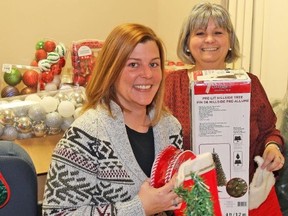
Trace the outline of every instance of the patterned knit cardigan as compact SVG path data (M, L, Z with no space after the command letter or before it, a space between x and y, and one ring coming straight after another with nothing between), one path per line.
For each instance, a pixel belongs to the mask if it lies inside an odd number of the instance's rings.
M77 215L81 216L90 215L99 215L138 216L145 215L141 202L137 194L141 185L147 177L141 169L135 158L127 136L123 115L118 105L111 103L112 111L114 118L110 116L107 110L102 107L89 110L75 120L69 129L65 132L63 137L57 145L52 156L52 160L45 188L43 206L43 215ZM181 126L176 118L167 113L153 129L155 144L155 156L169 144L175 145L181 149L183 140Z

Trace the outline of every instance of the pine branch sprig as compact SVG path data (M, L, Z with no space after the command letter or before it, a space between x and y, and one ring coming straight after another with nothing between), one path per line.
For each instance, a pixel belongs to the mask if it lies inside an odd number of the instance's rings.
M194 186L193 184L190 188L185 188L182 186L175 188L175 193L185 201L186 205L185 215L188 216L213 216L214 214L213 208L213 204L211 199L211 195L208 187L200 176L194 173L191 173L191 180L195 181L194 182Z

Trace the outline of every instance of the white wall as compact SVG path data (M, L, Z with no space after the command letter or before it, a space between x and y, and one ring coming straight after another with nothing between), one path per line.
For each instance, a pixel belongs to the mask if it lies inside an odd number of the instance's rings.
M104 39L115 25L126 22L138 22L152 27L163 39L166 45L168 53L168 58L172 60L176 59L176 46L178 38L179 30L185 17L195 3L200 2L199 0L176 0L178 1L166 0L123 0L119 1L115 0L51 0L47 1L31 0L0 0L0 6L1 10L0 15L0 31L1 35L0 46L0 65L2 69L2 63L7 63L29 65L34 56L36 42L42 39L50 38L63 43L67 46L71 45L72 41L83 39ZM219 0L214 0L213 2L222 2Z
M262 84L263 84L271 100L276 99L282 99L285 94L287 89L288 71L288 56L287 52L288 48L288 44L287 40L288 34L288 27L287 23L288 19L288 0L277 0L277 2L272 0L263 0L264 7L263 34L262 61L261 73L260 75Z
M163 0L158 0L158 26L159 34L165 43L166 47L168 51L167 58L173 60L177 60L177 56L176 51L179 33L181 27L184 20L188 15L194 5L200 2L203 2L203 0L179 0L175 1ZM210 2L221 4L221 0L210 0Z

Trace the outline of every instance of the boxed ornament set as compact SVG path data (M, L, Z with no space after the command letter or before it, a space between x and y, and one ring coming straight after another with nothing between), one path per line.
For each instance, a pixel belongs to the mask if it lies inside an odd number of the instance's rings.
M38 67L29 66L25 65L7 64L3 64L2 67L1 86L0 84L1 90L1 97L3 98L10 97L27 94L39 92L39 84L41 73Z
M99 52L103 45L103 41L98 40L94 39L88 39L84 40L74 41L72 44L71 55L71 59L73 70L73 83L74 85L85 86L87 83L89 79L96 64L97 57Z
M250 126L250 103L251 81L245 70L204 70L202 71L196 71L190 76L191 85L190 83L191 98L192 134L193 152L198 155L207 152L212 153L216 166L219 198L223 215L248 215L249 162L249 148Z
M69 88L53 91L44 91L36 93L12 97L2 98L0 100L0 140L11 140L38 137L43 137L49 135L59 134L61 131L65 131L78 116L85 99L84 87L71 87Z
M31 63L31 65L38 67L41 72L41 77L39 81L39 86L40 90L47 90L49 91L59 89L61 81L60 77L63 69L66 63L67 48L63 43L59 42L59 43L54 40L50 39L43 39L36 42L34 57Z

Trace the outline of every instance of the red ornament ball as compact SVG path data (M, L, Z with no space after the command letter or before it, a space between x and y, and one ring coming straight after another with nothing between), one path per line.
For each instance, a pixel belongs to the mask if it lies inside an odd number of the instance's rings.
M80 86L85 86L87 81L86 78L86 77L79 75L74 74L73 81L74 84Z
M64 57L60 57L59 61L58 62L58 63L61 68L65 66L66 62L65 58Z
M53 64L51 67L51 72L54 74L52 75L57 75L61 74L62 68L58 65L60 64L55 63L57 64Z
M56 43L54 41L48 40L44 42L44 49L46 52L50 52L54 51L56 47Z
M53 73L50 71L46 71L48 72L43 72L41 75L41 80L45 83L49 83L53 81L54 77Z
M35 55L36 61L43 60L41 59L46 59L47 57L47 52L43 49L38 49L37 51L36 49Z
M3 88L1 92L1 96L2 98L9 97L18 96L20 93L18 89L19 88L17 88L13 86L7 86Z
M38 62L35 60L33 60L30 64L30 66L37 67L38 67Z
M22 80L25 85L29 87L33 87L36 88L38 83L39 77L39 75L37 71L33 70L28 70L26 71L25 71L23 75Z

